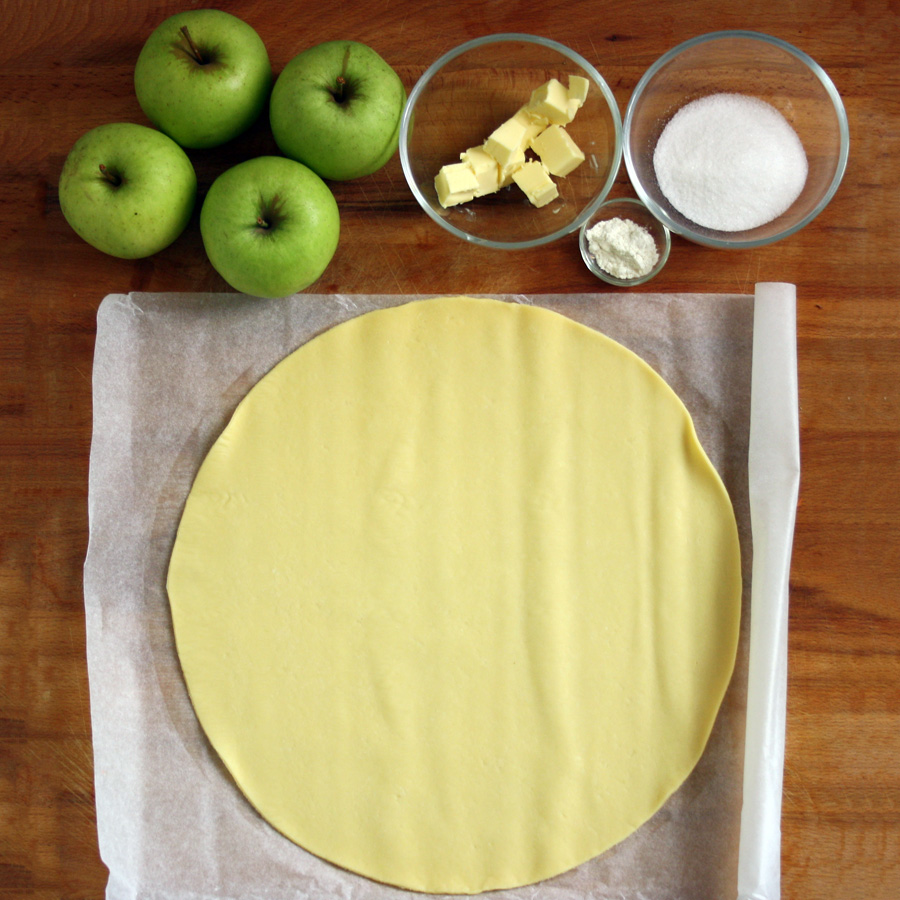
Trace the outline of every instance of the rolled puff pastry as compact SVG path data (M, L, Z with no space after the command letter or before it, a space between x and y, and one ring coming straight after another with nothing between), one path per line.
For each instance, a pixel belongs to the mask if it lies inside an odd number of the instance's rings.
M367 313L330 329L285 358L250 391L202 464L185 506L171 559L168 588L179 657L198 720L247 799L276 829L308 851L357 874L415 891L469 893L532 883L572 868L621 840L648 819L689 774L703 751L734 666L740 615L741 581L737 528L728 495L700 445L687 411L666 383L637 356L599 333L543 308L472 298L442 298Z

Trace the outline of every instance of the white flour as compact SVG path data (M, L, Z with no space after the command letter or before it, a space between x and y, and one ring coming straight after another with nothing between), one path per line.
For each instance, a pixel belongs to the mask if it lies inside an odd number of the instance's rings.
M642 277L648 274L658 262L659 256L654 238L647 229L630 220L617 217L599 222L587 231L588 249L600 268L616 278L623 279L632 279Z

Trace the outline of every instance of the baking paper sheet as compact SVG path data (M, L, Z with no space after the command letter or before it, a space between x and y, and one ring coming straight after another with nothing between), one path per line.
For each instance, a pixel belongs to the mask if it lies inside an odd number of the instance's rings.
M94 423L89 486L90 542L85 568L85 595L100 855L110 870L108 900L223 898L396 900L421 896L372 882L316 858L272 830L245 801L197 725L177 662L165 590L166 566L183 504L198 466L242 397L282 357L325 328L369 310L419 299L411 296L299 295L288 300L262 301L237 295L134 294L107 296L99 309L94 368ZM742 896L765 900L777 898L784 691L786 582L793 518L772 519L763 537L763 571L751 551L751 508L765 512L772 498L781 497L781 511L793 510L791 480L796 471L796 417L775 416L767 430L752 432L751 419L765 413L796 388L792 287L768 286L763 304L746 295L572 295L504 296L499 299L545 306L602 331L641 355L671 384L690 410L702 442L730 492L739 524L744 565L744 612L736 670L708 746L695 771L654 817L621 844L576 869L534 886L492 893L501 898L611 898L700 900L735 896L740 873ZM758 489L749 485L751 432L766 450L765 473L773 459L787 466L786 479L762 478ZM754 603L770 611L754 618L751 652L750 571ZM757 353L769 378L751 374ZM748 707L748 670L752 663L754 682ZM742 791L753 794L742 817Z

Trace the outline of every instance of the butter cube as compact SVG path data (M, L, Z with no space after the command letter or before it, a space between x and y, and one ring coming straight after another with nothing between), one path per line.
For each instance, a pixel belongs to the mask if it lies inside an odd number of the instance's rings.
M547 119L542 116L532 113L526 105L518 110L512 119L521 124L524 128L524 138L523 149L527 146L529 141L543 131L549 123Z
M468 149L460 155L460 159L472 169L478 182L478 188L473 196L480 197L495 192L501 187L500 182L501 178L499 165L491 155L485 151L483 146Z
M532 160L523 164L512 174L512 178L523 191L534 206L539 208L544 206L558 196L558 190L556 185L550 177L546 168L540 161Z
M531 141L531 147L538 155L550 174L558 176L566 176L576 169L585 159L585 155L561 125L551 125Z
M492 132L484 144L484 150L495 158L501 168L511 169L524 160L524 153L531 139L542 131L549 124L546 118L532 113L527 107L522 107L509 119Z
M526 161L526 152L532 139L545 129L548 123L546 119L531 112L526 107L522 107L514 115L495 130L485 143L484 149L497 160L500 168L500 180L499 187L505 187L512 183L512 173Z
M573 100L577 102L577 108L580 108L584 103L587 97L589 89L589 83L588 79L581 76L569 76L568 81L568 91L569 101Z
M500 187L505 187L513 183L512 175L517 170L525 163L526 159L525 149L518 149L510 158L506 165L500 167Z
M485 151L491 155L502 168L513 162L519 153L523 153L528 142L527 129L525 123L514 116L506 121L491 133L485 142L484 147Z
M557 78L552 78L533 91L526 107L531 114L542 117L552 124L565 124L570 121L569 98L569 91Z
M479 187L479 182L471 166L464 162L443 166L435 178L435 187L439 201L444 208L468 201L474 198Z
M589 87L589 81L581 76L569 76L569 82L567 108L568 115L567 122L571 122L574 119L577 112L582 106L586 98Z

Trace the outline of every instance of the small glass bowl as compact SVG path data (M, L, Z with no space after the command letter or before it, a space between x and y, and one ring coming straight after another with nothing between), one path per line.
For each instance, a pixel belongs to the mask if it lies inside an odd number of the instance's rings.
M671 247L670 229L651 213L647 206L638 199L628 198L607 200L599 208L581 227L579 237L579 245L582 257L589 270L603 281L615 286L630 287L641 285L655 277L664 267L668 259ZM655 266L645 275L630 279L619 278L602 269L588 249L588 231L599 222L612 219L616 217L633 221L648 231L654 239L659 258Z
M468 41L443 55L425 71L411 92L401 120L399 144L402 169L415 198L430 218L452 234L476 245L502 249L522 249L543 245L576 231L608 195L620 167L622 152L621 117L613 93L597 70L580 55L553 40L526 34L500 33ZM528 102L531 92L553 76L566 85L569 75L584 76L590 83L589 95L567 130L585 154L586 161L566 177L555 178L560 196L542 208L535 208L514 184L493 194L445 209L438 200L433 180L443 165L458 162L462 151L482 144L491 132Z
M625 116L624 157L631 184L652 213L673 232L699 244L717 248L747 248L768 245L801 230L827 206L842 180L849 154L849 133L846 113L838 91L824 70L804 52L779 39L753 31L721 31L695 37L666 52L640 79L630 99ZM695 224L672 206L659 187L653 164L655 145L668 122L681 107L701 97L718 93L739 93L758 98L775 107L785 117L803 143L809 166L806 183L798 198L784 213L767 223L745 231L718 231Z

